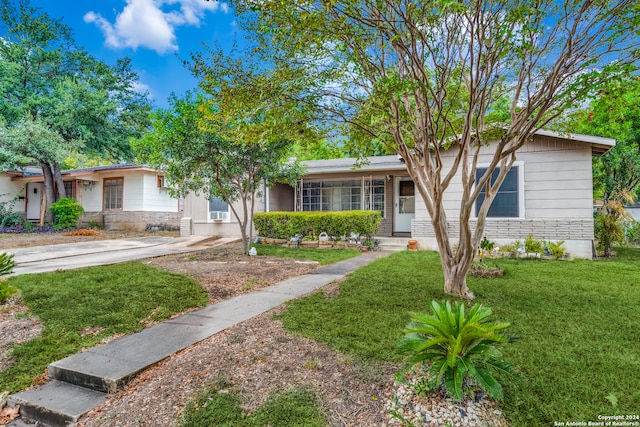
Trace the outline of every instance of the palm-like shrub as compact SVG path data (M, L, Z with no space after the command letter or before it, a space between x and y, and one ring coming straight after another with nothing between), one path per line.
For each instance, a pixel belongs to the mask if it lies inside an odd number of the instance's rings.
M6 253L0 253L0 276L5 275L11 273L15 264L13 260L13 256ZM17 292L17 288L10 286L4 281L0 279L0 303L2 303L10 297Z
M3 275L10 274L15 266L15 262L13 260L13 255L5 253L0 253L0 276Z
M487 320L492 310L476 303L465 316L465 305L456 301L453 306L448 300L444 305L432 300L433 314L415 313L411 315L412 320L405 329L405 336L398 345L399 350L413 353L409 360L409 366L423 365L428 376L426 380L428 386L431 390L444 386L445 390L457 401L464 398L465 389L475 384L492 397L499 398L503 396L502 388L494 376L496 372L507 374L516 379L520 378L512 366L505 362L501 353L496 346L500 344L512 342L514 338L500 332L509 327L509 323L491 322Z

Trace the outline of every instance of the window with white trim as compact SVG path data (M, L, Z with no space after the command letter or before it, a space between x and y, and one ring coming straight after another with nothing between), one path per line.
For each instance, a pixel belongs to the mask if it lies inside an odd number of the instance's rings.
M520 166L513 166L508 172L495 197L489 209L487 216L489 218L517 218L522 215L521 208L521 201L522 191L520 179ZM483 188L476 201L476 205L475 214L477 215L485 199L485 189ZM476 171L476 183L485 173L488 168L478 168ZM493 171L491 178L491 183L494 183L499 173L499 167Z
M228 221L230 217L229 212L229 205L223 200L219 198L214 196L210 196L208 206L209 216L209 220L217 220Z
M385 203L385 179L363 179L353 180L340 180L306 181L302 182L299 188L301 190L300 211L323 211L327 212L334 211L361 210L379 210L384 217Z

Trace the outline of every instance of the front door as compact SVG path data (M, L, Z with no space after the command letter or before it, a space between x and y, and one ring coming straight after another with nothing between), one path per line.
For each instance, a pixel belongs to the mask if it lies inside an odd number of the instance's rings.
M29 220L40 220L41 205L42 199L43 184L39 183L28 183L27 187L26 208L26 218Z
M393 232L411 232L411 224L412 220L415 216L415 189L414 182L408 177L395 177L394 188L394 211Z

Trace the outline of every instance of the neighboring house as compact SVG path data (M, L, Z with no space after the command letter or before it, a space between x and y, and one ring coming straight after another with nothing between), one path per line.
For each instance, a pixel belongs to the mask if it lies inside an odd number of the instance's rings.
M625 207L625 208L634 221L640 221L640 204L632 204L634 205L629 205Z
M541 131L517 153L517 161L508 175L490 209L484 235L499 245L521 240L530 235L538 239L564 241L567 251L576 257L591 258L594 234L592 185L592 157L601 155L616 144L612 139L581 135L563 135L548 131ZM336 159L301 162L306 166L306 173L294 188L280 184L266 191L259 202L257 211L335 211L357 209L377 209L384 215L378 236L398 236L416 239L422 249L438 249L426 208L406 170L406 164L396 155L369 158L361 167L355 169L356 159ZM183 234L210 235L239 235L239 231L226 203L216 200L209 202L205 198L192 195L186 198ZM450 234L454 239L459 229L458 214L462 185L454 179L444 201L447 211ZM490 160L491 146L479 158L479 173ZM450 165L454 152L445 156L445 169Z
M143 230L147 224L164 224L178 228L182 214L182 201L169 196L162 173L149 167L132 164L116 164L111 165L63 171L62 176L65 185L67 196L76 198L86 211L80 221L86 226L90 221L102 224L106 229ZM0 194L6 194L0 201L19 196L19 202L14 207L14 211L23 213L28 220L39 220L43 189L43 176L41 171L26 170L22 172L7 172L0 175Z

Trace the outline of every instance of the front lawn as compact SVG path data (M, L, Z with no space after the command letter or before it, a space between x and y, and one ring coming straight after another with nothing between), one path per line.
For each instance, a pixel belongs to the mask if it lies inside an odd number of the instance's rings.
M569 421L578 422L598 421L598 415L637 414L640 407L640 267L640 249L619 250L620 259L610 261L590 261L498 260L494 262L506 271L502 278L468 278L469 287L476 293L476 301L493 309L493 319L512 323L510 331L521 338L518 342L503 348L504 357L518 368L527 380L525 385L505 383L505 398L501 405L513 426L540 426ZM431 252L408 252L404 251L379 260L353 273L341 285L339 294L327 300L321 293L289 303L289 308L280 317L288 330L326 343L340 351L366 359L385 361L404 360L394 348L412 311L428 311L428 301L444 299L442 288L443 279L438 254Z
M44 327L43 333L35 339L13 347L11 355L17 362L0 373L0 391L16 392L33 385L34 379L42 374L48 364L97 344L106 338L118 334L128 334L141 329L151 322L160 321L190 308L205 306L208 302L207 294L193 279L170 273L139 263L129 263L59 272L16 276L9 279L9 284L20 289L23 300L33 315L40 319Z
M316 261L322 265L326 265L352 258L362 254L354 249L331 249L305 248L285 247L277 245L261 244L252 244L256 249L258 256L269 256Z

